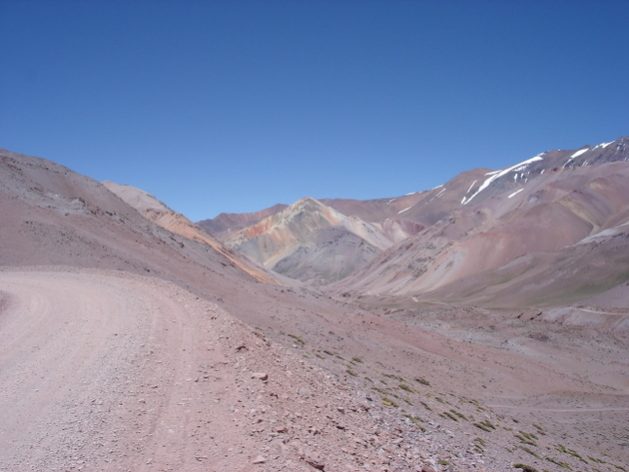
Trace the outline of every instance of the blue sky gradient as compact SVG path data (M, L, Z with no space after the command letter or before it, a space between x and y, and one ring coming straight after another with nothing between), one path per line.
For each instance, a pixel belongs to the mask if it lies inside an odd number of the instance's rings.
M472 167L503 167L547 149L572 148L629 134L629 1L560 1L269 1L235 2L170 1L0 1L0 147L49 158L95 178L139 186L195 220L210 217L222 211L251 211L304 196L370 198L398 195L435 186Z

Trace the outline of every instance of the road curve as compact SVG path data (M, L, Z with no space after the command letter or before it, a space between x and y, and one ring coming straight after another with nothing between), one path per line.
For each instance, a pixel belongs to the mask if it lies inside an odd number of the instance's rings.
M224 408L216 409L217 403L230 400L230 386L234 383L232 369L219 367L228 365L216 335L216 308L165 282L120 274L83 271L0 271L0 471L45 470L208 470L208 462L219 468L224 459L232 470L244 470L245 458L234 460L219 446L226 443L241 452L248 447L247 439L234 430Z

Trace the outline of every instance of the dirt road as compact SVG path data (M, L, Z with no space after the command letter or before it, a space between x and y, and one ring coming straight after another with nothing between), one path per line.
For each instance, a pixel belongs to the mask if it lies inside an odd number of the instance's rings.
M226 368L210 382L198 382L198 376L208 375L211 366L226 360L203 320L213 315L206 306L202 318L194 301L186 299L186 294L167 284L134 278L93 273L43 272L0 272L0 287L6 299L0 322L0 469L9 471L39 469L107 467L138 470L208 470L202 464L214 454L223 456L210 432L225 430L224 409L214 407L226 395L225 387L230 380ZM216 428L201 428L208 423L215 424ZM214 463L221 462L220 457L212 457Z

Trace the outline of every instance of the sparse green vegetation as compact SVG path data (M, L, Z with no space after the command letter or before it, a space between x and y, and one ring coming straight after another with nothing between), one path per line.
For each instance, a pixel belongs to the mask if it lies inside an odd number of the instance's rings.
M542 427L540 425L533 423L532 426L536 429L539 434L544 435L546 434Z
M485 420L481 422L474 423L474 427L475 426L480 429L487 432L491 432L497 428L488 420Z
M419 383L425 386L430 386L430 382L425 379L421 377L416 377L414 380Z
M593 462L601 464L607 464L607 462L599 458L591 457L593 456L588 456L588 460L589 459Z
M399 386L399 388L410 393L414 393L414 391L412 388L405 384L404 383L400 383Z
M587 464L588 463L586 459L585 459L579 454L575 451L571 449L567 448L563 445L561 444L557 444L556 449L560 452L569 455L578 459L582 462Z
M352 357L351 362L356 363L363 363L363 360L361 358L357 357Z
M404 381L404 378L395 374L383 373L383 376L388 378L391 379L393 379L402 382Z
M538 437L533 434L521 431L519 431L515 436L521 443L532 446L537 447L537 443L536 442L537 438Z
M467 400L469 403L474 405L479 412L485 411L485 408L480 404L478 400L473 399L471 400Z
M305 341L299 336L294 334L290 334L290 333L286 335L291 338L301 347L302 347L305 345Z
M519 446L521 450L522 450L535 457L539 459L541 459L541 457L534 451L530 449L525 446Z
M390 399L389 397L383 396L381 399L383 405L386 407L398 408L399 406L396 402Z
M410 420L421 432L425 432L426 430L422 425L423 420L420 418L416 416L408 414L403 415Z
M448 418L456 422L458 422L458 417L448 411L444 411L440 416L444 418Z
M572 470L572 468L568 463L555 459L551 457L546 457L545 459L549 462L550 462L558 466L567 470Z
M355 373L352 369L348 368L347 367L346 372L350 375L355 377L357 376L356 371Z
M450 412L460 418L466 421L469 421L467 417L462 413L454 409L450 409Z
M517 469L521 469L524 472L539 472L533 467L525 464L518 463L513 465L513 467Z
M371 388L376 392L383 396L384 396L388 393L383 389L378 387L376 387Z
M478 437L477 437L473 440L474 446L474 450L479 453L481 453L481 454L485 452L486 443L482 438Z

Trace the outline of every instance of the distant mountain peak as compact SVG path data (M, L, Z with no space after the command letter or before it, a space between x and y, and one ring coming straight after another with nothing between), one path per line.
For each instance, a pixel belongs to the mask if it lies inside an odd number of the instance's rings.
M307 210L308 211L318 211L330 208L318 200L308 196L307 196L300 199L296 202L289 206L284 212L291 213Z

